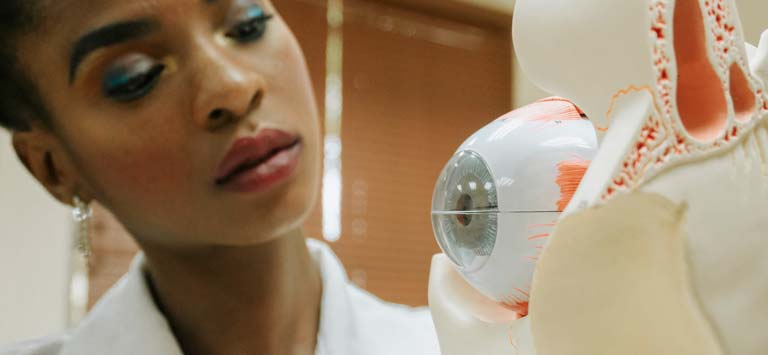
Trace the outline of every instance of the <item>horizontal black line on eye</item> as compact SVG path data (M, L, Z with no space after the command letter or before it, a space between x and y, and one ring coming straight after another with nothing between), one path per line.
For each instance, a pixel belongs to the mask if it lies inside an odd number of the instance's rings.
M544 213L561 213L561 211L503 211L488 209L490 210L481 210L459 211L455 211L451 210L447 211L432 211L431 213L434 215L475 215L492 213L501 214L521 214Z

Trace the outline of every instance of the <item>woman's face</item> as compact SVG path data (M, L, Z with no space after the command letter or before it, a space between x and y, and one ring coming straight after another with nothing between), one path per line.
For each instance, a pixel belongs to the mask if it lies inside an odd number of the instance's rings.
M52 133L61 152L53 154L55 170L73 182L77 194L97 200L110 209L141 242L171 245L237 245L262 243L299 227L315 201L320 163L318 115L303 55L293 35L268 0L43 0L41 27L20 40L20 56L32 81L36 83L52 121Z

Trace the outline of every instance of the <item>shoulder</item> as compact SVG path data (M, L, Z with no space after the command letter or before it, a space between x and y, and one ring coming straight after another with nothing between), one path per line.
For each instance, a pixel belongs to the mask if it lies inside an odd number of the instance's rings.
M436 333L429 309L425 307L412 307L386 302L350 283L349 290L350 298L356 313L362 340L366 343L368 349L374 349L381 350L380 354L394 354L407 355L411 354L428 355L436 355L440 354Z
M61 348L68 337L61 335L27 341L6 345L0 345L0 355L55 355L59 354Z

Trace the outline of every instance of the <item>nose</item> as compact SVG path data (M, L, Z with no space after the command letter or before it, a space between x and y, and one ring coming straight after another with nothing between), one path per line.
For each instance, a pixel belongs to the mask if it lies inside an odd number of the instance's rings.
M259 107L265 93L265 81L261 74L244 64L228 58L224 52L210 45L204 49L197 66L196 84L198 90L193 106L193 115L196 125L208 131L216 131L237 122L249 113Z

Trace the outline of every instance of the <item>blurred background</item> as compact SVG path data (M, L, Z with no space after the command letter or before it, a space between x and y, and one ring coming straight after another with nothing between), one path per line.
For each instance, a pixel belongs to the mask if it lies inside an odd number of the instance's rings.
M428 273L431 256L439 251L432 234L429 215L432 190L440 170L456 148L470 134L501 114L547 95L526 80L514 62L511 28L514 0L273 0L301 43L307 59L323 118L325 152L322 196L306 227L306 235L329 242L346 267L351 280L387 301L415 305L426 305ZM97 208L91 227L93 253L87 273L73 251L75 228L68 209L53 201L21 167L11 149L9 134L0 130L0 181L4 188L0 197L0 330L0 344L58 332L73 324L124 273L137 250L134 243L107 211ZM768 4L763 0L737 0L748 40L755 45L762 30L768 27Z

